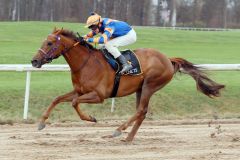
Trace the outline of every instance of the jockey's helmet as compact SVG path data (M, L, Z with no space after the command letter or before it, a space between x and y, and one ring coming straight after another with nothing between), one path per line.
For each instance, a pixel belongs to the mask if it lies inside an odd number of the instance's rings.
M92 14L88 17L86 24L86 26L84 27L88 28L93 25L98 25L99 24L101 20L101 16L96 13L92 12L94 13L90 13Z

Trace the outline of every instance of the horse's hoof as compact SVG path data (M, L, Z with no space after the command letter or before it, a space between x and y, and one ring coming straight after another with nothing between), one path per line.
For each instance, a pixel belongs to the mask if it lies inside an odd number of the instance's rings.
M107 135L105 136L100 137L102 138L113 138L113 136L111 135Z
M125 143L131 143L132 141L133 140L128 140L127 138L125 139L120 140Z
M117 130L116 129L112 135L102 136L102 138L113 138L121 135L121 132Z
M38 126L38 129L39 131L45 128L46 124L41 122L40 122Z
M123 133L121 131L115 130L112 136L112 137L116 137L121 135Z
M123 140L120 141L127 142L128 143L133 141L133 137L128 137L130 136L127 137Z
M76 107L78 104L77 99L73 99L72 104L73 107Z
M95 117L89 116L91 120L91 122L95 122L96 124L97 121Z

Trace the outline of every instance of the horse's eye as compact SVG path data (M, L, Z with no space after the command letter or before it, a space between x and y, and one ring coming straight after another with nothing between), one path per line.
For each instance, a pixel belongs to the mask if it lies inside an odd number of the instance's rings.
M48 42L47 45L50 46L54 43L51 42Z

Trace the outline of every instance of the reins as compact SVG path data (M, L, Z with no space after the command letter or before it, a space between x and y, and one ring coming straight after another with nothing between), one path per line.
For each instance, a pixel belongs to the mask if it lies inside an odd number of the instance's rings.
M64 49L61 53L62 56L63 54L63 56L73 48L77 46L78 44L83 45L86 47L89 53L89 55L87 59L83 62L78 70L78 71L82 69L88 62L92 54L91 55L91 50L84 40L83 37L80 36L78 32L77 31L78 39L77 37L77 42L72 45L72 46L68 48L64 47ZM75 72L77 72L76 70Z
M67 48L64 46L64 50L61 52L61 56L62 54L63 56L73 48L77 46L80 42L75 42L77 43L74 43L71 47Z

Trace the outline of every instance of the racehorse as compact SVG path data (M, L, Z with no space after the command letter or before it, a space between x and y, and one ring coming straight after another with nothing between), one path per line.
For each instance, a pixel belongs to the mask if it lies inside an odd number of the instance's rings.
M40 130L45 127L45 123L54 107L61 102L72 102L72 106L76 111L81 119L87 121L96 122L95 118L87 114L83 113L80 107L80 103L102 103L106 99L110 97L113 89L114 79L116 74L107 61L100 50L96 49L90 44L84 41L82 37L78 36L73 32L68 30L54 28L53 32L47 36L41 47L31 61L33 67L40 68L44 64L48 63L62 55L68 64L71 70L71 74L73 89L72 91L63 95L59 96L53 100L41 117L38 129ZM121 132L133 124L132 129L124 141L132 141L147 113L150 98L154 93L162 88L171 81L176 72L182 72L191 76L196 82L197 90L211 98L220 96L220 90L226 86L219 84L208 78L204 72L187 60L180 58L169 58L156 50L148 48L143 48L134 50L142 66L142 74L135 76L125 75L121 76L118 91L115 97L121 97L136 93L136 113L129 119L115 130L112 135L106 137L115 137L121 135Z

